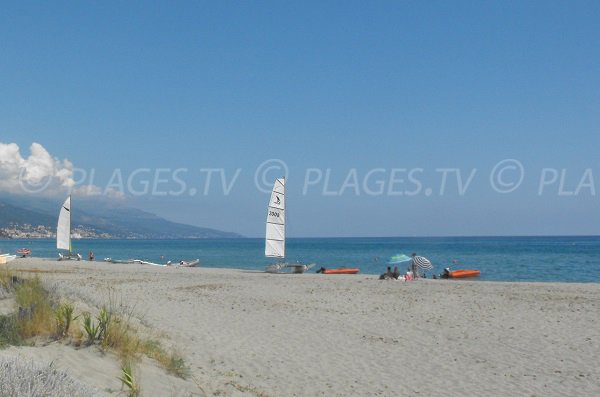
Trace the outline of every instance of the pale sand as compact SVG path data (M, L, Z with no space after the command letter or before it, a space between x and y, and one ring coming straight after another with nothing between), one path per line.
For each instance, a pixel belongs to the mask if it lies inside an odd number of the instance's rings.
M378 281L375 276L279 275L225 269L161 268L154 266L20 259L10 264L13 269L69 270L73 272L42 273L43 278L56 285L59 292L92 306L105 302L109 287L135 308L143 323L168 336L167 342L178 348L191 367L194 377L208 395L321 396L600 396L600 284L500 283L470 281L420 280L414 282ZM50 346L46 353L35 353L37 348L11 348L6 354L23 351L51 362L76 376L83 373L85 382L102 390L118 388L118 365L107 357L101 358L93 349L72 351L66 346ZM142 388L145 395L204 395L193 382L179 380L150 365L141 368Z

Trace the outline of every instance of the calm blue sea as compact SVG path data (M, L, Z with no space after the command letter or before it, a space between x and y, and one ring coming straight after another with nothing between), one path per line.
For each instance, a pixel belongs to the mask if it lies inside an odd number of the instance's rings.
M434 265L434 271L439 274L444 267L481 269L480 280L523 281L600 282L600 237L449 237L445 238L312 238L287 239L287 255L290 262L316 263L317 267L359 267L362 273L379 274L384 272L389 256L400 253L409 255L413 252L430 259ZM142 259L154 262L178 261L199 258L203 267L217 267L261 270L272 261L264 257L264 239L211 239L207 240L73 240L74 250L86 256L91 249L99 261L108 256L115 259ZM31 248L35 257L56 257L55 240L0 240L0 250L5 253L24 247Z

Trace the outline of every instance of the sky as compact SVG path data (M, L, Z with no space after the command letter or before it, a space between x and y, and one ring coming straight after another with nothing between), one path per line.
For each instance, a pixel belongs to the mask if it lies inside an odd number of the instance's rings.
M0 189L12 190L20 174L34 179L42 169L54 178L53 187L42 194L62 195L66 189L147 210L171 220L259 237L264 235L269 183L286 174L288 235L295 237L340 236L552 235L600 233L600 165L598 160L600 109L600 3L592 1L556 2L511 1L461 2L348 1L290 2L264 1L228 2L58 2L5 3L0 18L0 174Z

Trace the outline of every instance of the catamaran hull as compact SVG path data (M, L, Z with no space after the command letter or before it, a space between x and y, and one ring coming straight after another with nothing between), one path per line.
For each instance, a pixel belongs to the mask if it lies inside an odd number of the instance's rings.
M266 267L265 271L268 273L288 273L301 274L315 266L315 264L296 264L278 263Z
M63 254L59 253L58 261L69 260L75 260L79 261L82 260L82 256L79 254Z

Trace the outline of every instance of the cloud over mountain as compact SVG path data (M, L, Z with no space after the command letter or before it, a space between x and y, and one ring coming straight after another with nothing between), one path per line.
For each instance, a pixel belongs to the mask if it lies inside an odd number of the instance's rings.
M16 194L39 194L47 196L51 196L69 193L77 195L98 195L104 192L98 187L91 185L77 186L74 177L74 165L67 159L61 160L53 156L40 144L35 142L31 144L29 157L24 158L19 147L16 143L0 143L0 191ZM115 193L111 190L108 194Z

